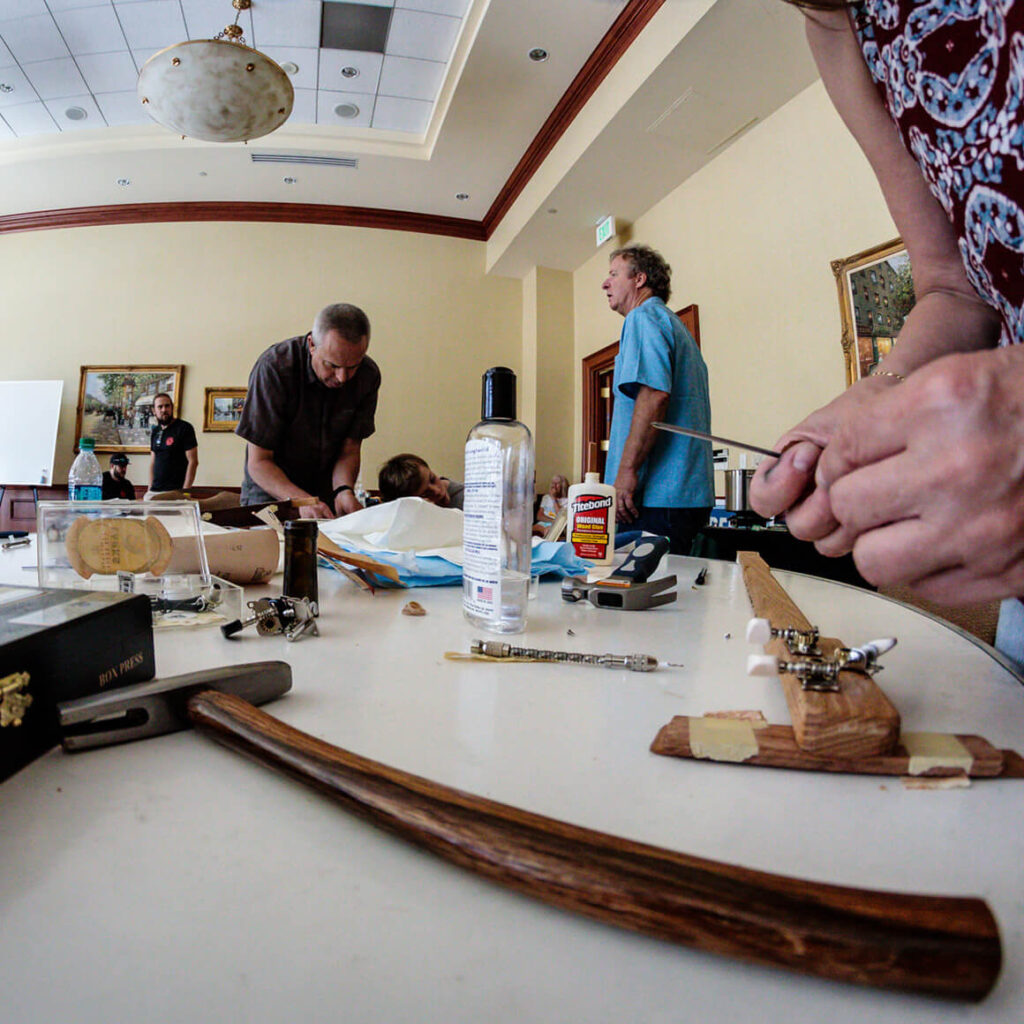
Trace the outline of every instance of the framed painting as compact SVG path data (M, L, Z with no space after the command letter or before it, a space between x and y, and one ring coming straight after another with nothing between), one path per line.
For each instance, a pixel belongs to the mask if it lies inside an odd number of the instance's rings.
M203 432L233 432L239 421L247 392L247 387L206 387L205 398Z
M82 436L94 437L97 452L149 452L151 431L156 422L152 407L155 395L167 393L175 404L175 416L180 416L179 400L183 370L183 365L165 365L82 366L76 422L75 445Z
M830 263L838 288L842 329L841 341L846 367L847 387L866 376L892 348L907 316L914 305L915 299L910 260L901 239L897 239Z

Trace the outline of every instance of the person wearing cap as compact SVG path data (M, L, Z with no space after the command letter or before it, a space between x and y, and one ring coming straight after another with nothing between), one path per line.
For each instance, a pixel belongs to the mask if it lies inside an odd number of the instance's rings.
M136 496L134 485L127 479L126 470L130 460L125 454L116 454L110 457L110 466L109 471L104 471L102 479L102 500L120 499L135 500Z

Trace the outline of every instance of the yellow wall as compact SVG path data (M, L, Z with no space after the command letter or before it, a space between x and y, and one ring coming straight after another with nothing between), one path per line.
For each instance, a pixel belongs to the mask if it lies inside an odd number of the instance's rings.
M461 479L465 433L480 417L480 376L489 365L502 364L521 369L521 282L485 275L483 243L401 232L323 226L222 223L181 223L53 230L0 236L0 380L64 379L65 387L54 479L64 482L71 459L81 364L185 364L182 416L195 425L201 446L197 484L240 484L243 443L232 434L201 433L205 386L245 386L254 359L269 344L308 330L315 312L330 301L350 301L366 309L372 324L370 352L384 374L375 435L363 445L363 475L367 486L375 486L377 465L399 450L418 451L439 471ZM138 484L148 479L149 456L133 456L128 477Z
M891 239L897 234L867 163L834 112L820 83L811 86L646 213L616 242L609 242L574 274L577 394L580 359L617 339L622 319L610 312L599 286L606 275L609 251L627 241L645 242L660 250L673 267L672 308L698 304L703 353L709 369L714 432L767 446L798 419L841 391L846 384L837 293L829 262ZM575 452L579 471L580 406L577 399ZM730 465L737 466L739 451L732 450Z

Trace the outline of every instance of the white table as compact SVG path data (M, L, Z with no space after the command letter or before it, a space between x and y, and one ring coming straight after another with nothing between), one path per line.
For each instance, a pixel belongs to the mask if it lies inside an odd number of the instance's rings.
M562 603L557 583L542 583L523 642L557 649L648 653L686 667L643 674L573 666L447 662L444 650L466 650L476 632L462 617L457 587L364 595L340 577L321 571L321 637L288 644L280 637L225 641L218 632L157 634L157 668L161 677L222 663L284 658L294 669L294 692L266 709L287 722L355 752L470 792L606 832L767 871L868 888L984 897L999 920L1005 964L996 990L978 1007L853 987L733 962L614 929L534 902L446 864L348 815L321 797L190 731L75 756L53 751L0 786L0 1019L7 1024L50 1022L489 1022L775 1021L841 1024L1024 1020L1024 781L981 781L962 791L908 792L896 778L815 774L678 760L648 753L654 733L674 715L734 708L762 709L773 723L789 721L778 680L745 677L747 596L736 565L673 557L668 568L680 576L679 601L665 608L632 614ZM987 649L929 617L865 591L780 571L778 579L823 632L856 642L894 633L900 640L879 680L902 713L905 729L976 732L999 746L1024 747L1024 686ZM31 556L20 549L0 555L0 580L25 583ZM428 609L423 619L399 614L411 597ZM690 587L703 564L711 565L706 586Z

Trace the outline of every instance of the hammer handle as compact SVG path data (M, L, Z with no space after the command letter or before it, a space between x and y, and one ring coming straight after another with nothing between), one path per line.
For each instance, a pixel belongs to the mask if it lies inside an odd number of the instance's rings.
M233 695L207 691L191 698L188 712L195 726L215 739L324 793L352 812L460 866L546 902L624 928L737 959L865 985L925 993L945 998L978 1001L988 993L1000 972L1001 950L995 919L982 899L913 895L846 888L765 873L654 847L568 824L456 790L342 750L288 726Z

